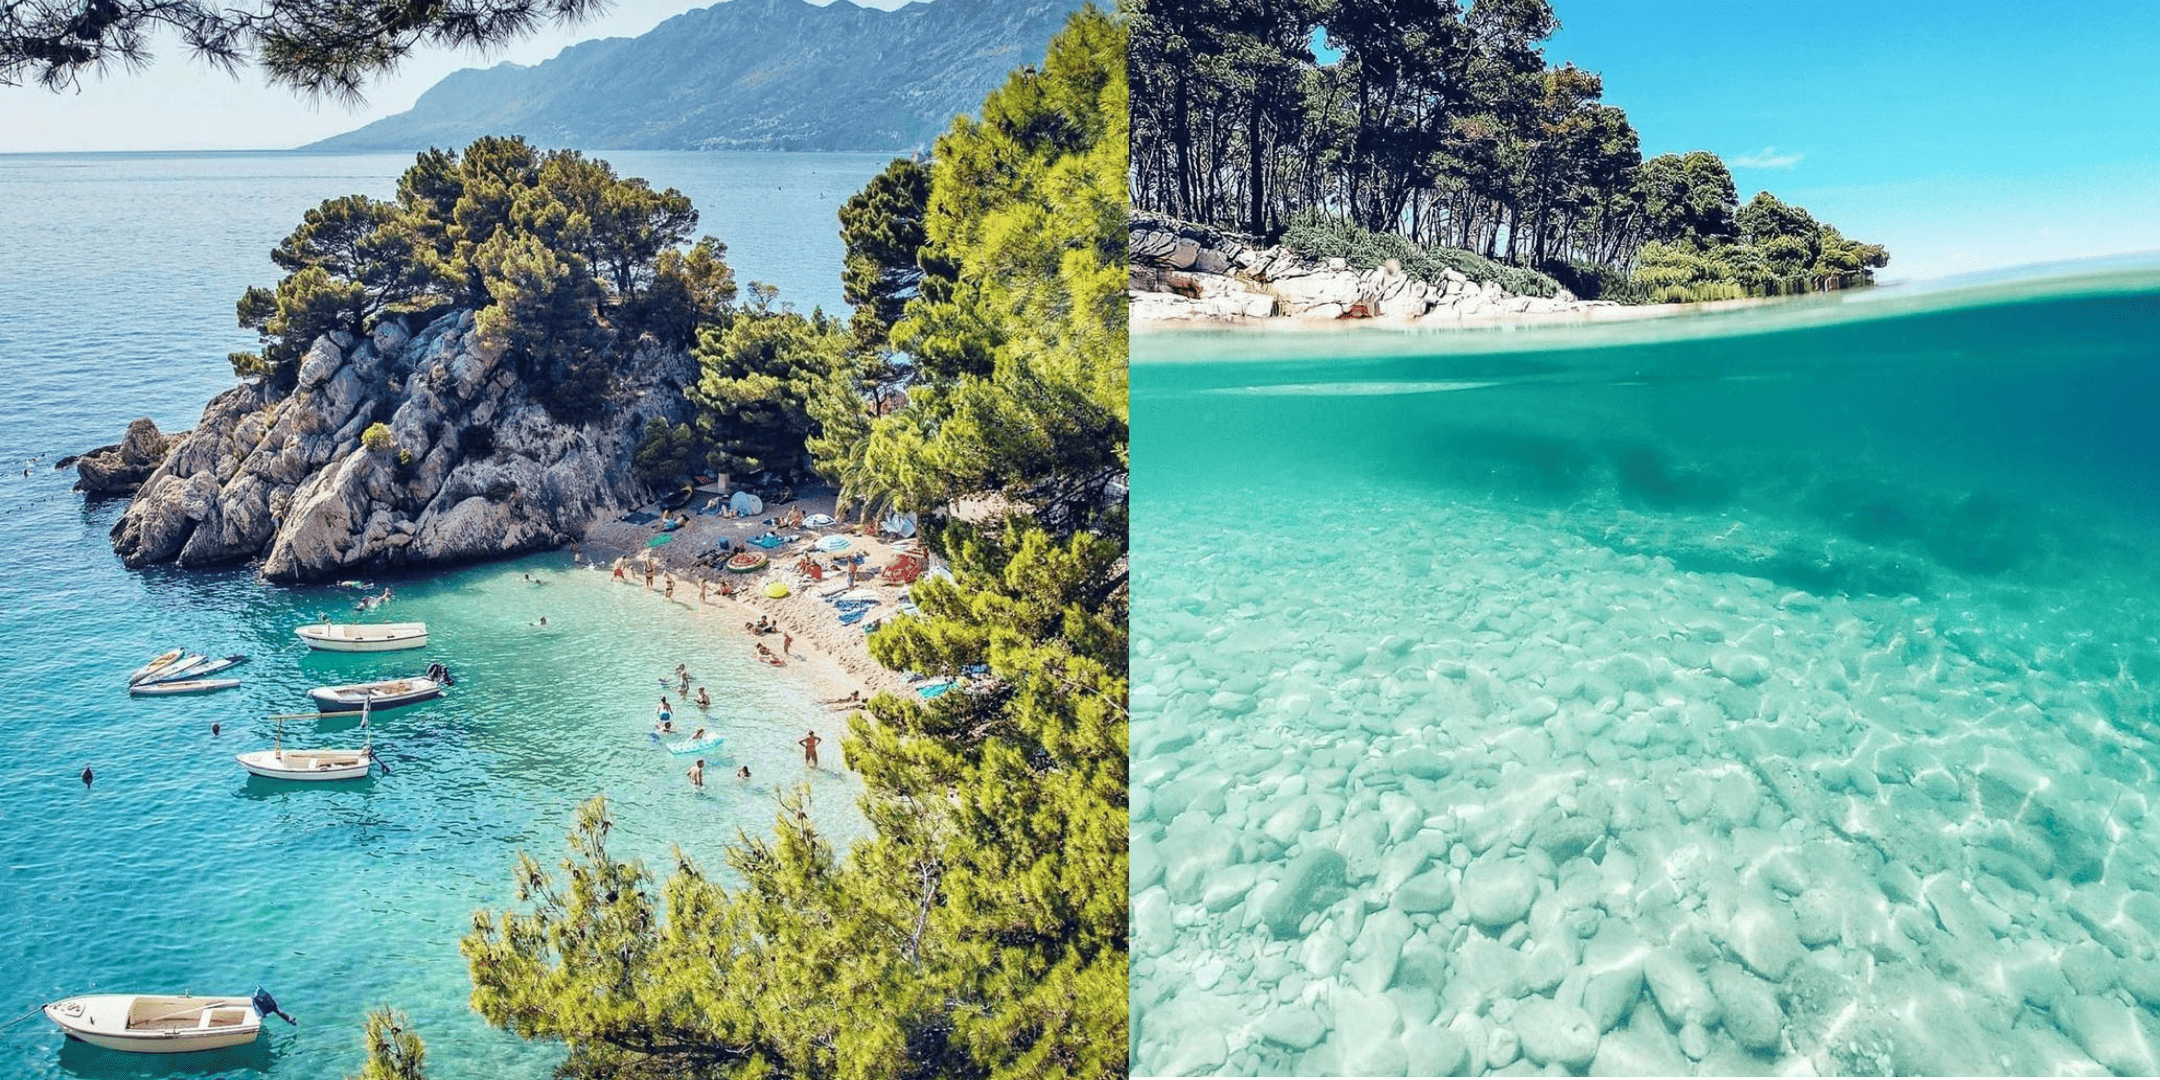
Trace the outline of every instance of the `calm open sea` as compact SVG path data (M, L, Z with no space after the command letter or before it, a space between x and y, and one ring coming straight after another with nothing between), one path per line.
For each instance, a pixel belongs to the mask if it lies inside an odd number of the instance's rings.
M2160 423L2160 274L2151 264L2078 269L1930 292L1894 289L1713 316L1550 331L1144 334L1134 339L1133 1069L1147 1075L1769 1075L2152 1075L2160 1058Z
M159 1061L68 1043L40 1016L0 1032L0 1075L12 1077L272 1074L324 1078L357 1070L364 1010L385 1003L407 1010L428 1044L430 1077L546 1077L561 1053L488 1029L464 1004L470 985L456 947L476 907L511 905L513 853L522 847L553 864L578 802L604 791L614 802L613 850L665 870L672 844L713 868L739 828L762 833L777 812L773 785L804 779L795 737L839 722L803 684L750 660L746 643L711 622L551 555L394 584L399 597L380 617L430 623L428 650L358 658L309 655L291 631L319 611L350 612L351 589L266 587L245 570L125 572L106 540L121 501L84 502L54 459L115 440L131 418L149 415L170 433L193 425L205 400L233 382L224 354L255 343L233 324L233 302L246 285L275 282L267 251L321 200L355 191L385 198L409 157L253 154L0 156L0 702L0 1021L60 996L98 992L244 993L263 984L300 1020L246 1051ZM730 249L738 280L774 282L801 307L840 308L836 207L886 164L883 155L612 153L618 171L684 190ZM308 686L418 672L430 659L445 662L460 680L450 698L385 714L373 725L394 773L325 790L247 780L231 755L270 745L273 713L308 711ZM661 676L682 661L710 688L730 743L710 758L707 793L691 794L679 759L647 738ZM133 700L122 689L127 671L174 645L249 656L242 687L207 697ZM829 768L811 781L818 815L843 839L859 831L855 781ZM291 746L352 745L356 732L298 720L283 731ZM750 785L731 778L738 763L753 768Z

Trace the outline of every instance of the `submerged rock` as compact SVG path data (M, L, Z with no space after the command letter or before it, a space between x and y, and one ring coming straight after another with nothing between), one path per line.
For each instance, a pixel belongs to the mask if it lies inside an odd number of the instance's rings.
M1574 1070L1591 1064L1600 1041L1600 1031L1591 1016L1581 1008L1562 1004L1540 997L1532 997L1515 1010L1513 1025L1518 1034L1523 1056L1539 1066L1554 1062Z
M1328 886L1342 883L1347 863L1341 854L1332 849L1314 846L1307 849L1289 863L1276 887L1261 905L1261 922L1278 938L1295 937L1305 916L1317 909L1319 893Z
M1538 879L1527 866L1518 861L1503 859L1489 859L1472 864L1464 873L1461 892L1466 911L1473 922L1488 929L1502 928L1525 918L1537 896Z

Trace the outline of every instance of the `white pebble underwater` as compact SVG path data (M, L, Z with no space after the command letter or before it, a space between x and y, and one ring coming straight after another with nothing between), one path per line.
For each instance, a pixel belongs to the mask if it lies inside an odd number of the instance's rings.
M1131 847L1131 1069L1148 1076L2149 1075L2160 1073L2160 563L2160 438L2149 412L2160 395L2160 278L2083 289L1741 314L1666 328L1473 335L1155 334L1136 337Z

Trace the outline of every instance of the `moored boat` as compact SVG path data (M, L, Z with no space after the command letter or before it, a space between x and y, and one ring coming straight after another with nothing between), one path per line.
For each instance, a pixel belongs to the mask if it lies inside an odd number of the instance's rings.
M309 694L322 712L345 712L358 711L365 707L377 710L396 707L434 698L442 694L444 684L432 678L413 677L310 689Z
M131 686L137 686L160 682L173 681L186 677L211 658L204 654L190 654L162 667L145 678L131 681Z
M128 682L132 685L151 677L163 671L173 663L186 655L184 649L176 648L167 651L154 658L147 664L131 673Z
M154 685L178 681L184 678L190 680L201 679L234 666L247 660L246 654L234 654L213 660L206 657L189 658L193 662L183 661L187 666L183 669L179 663L168 673L155 674L137 685Z
M241 681L237 679L186 679L181 681L149 683L130 687L129 692L135 696L172 696L212 692L239 686Z
M428 640L426 623L337 624L326 621L297 627L295 633L312 648L329 651L350 652L393 651L425 647Z
M363 778L375 763L370 746L356 749L284 750L280 748L237 754L236 759L249 773L266 778L301 781L329 781Z
M43 1005L42 1012L71 1038L114 1050L145 1053L182 1053L226 1048L248 1044L258 1037L264 1015L276 1014L290 1021L267 992L259 989L251 996L221 996L110 994L77 996Z

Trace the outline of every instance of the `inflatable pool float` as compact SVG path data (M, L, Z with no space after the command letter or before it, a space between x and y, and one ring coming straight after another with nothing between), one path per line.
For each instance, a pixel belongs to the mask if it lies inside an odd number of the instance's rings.
M688 754L700 752L718 747L724 743L724 736L719 734L709 734L702 738L694 738L666 744L672 754Z
M769 597L777 599L787 597L790 591L787 585L779 581L769 581L764 588L764 593Z
M749 573L764 568L768 562L768 557L761 552L743 552L729 558L724 565L725 569L733 573Z

